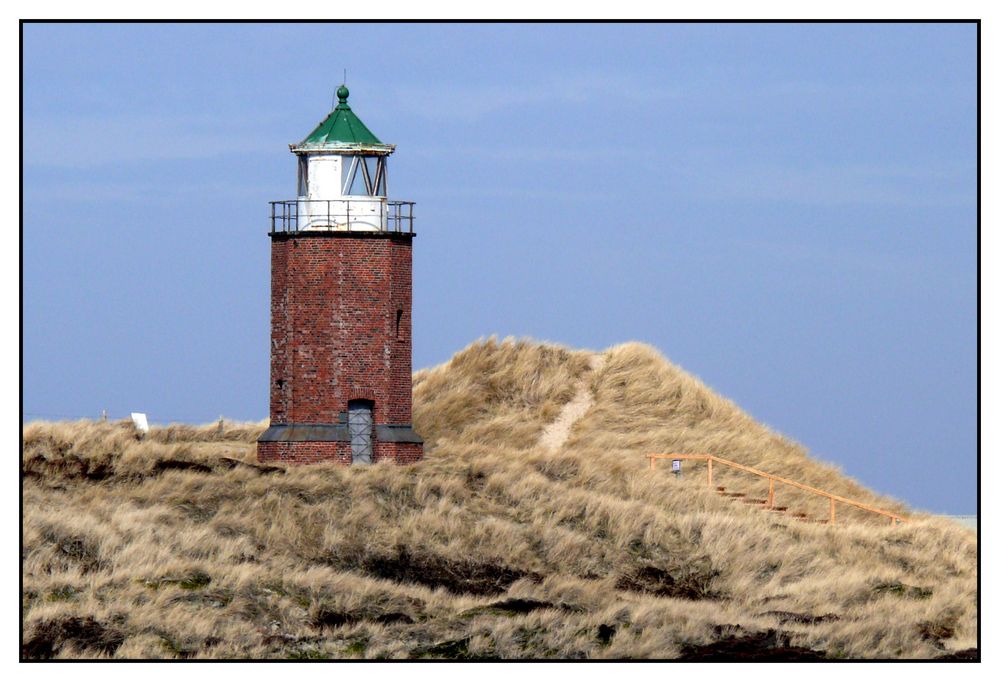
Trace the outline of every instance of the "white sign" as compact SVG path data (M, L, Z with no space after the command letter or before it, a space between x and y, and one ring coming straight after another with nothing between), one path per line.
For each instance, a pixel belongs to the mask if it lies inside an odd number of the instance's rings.
M146 413L131 413L131 418L136 429L143 433L148 433L149 429Z
M676 459L672 461L672 471L679 472L681 469L681 461Z

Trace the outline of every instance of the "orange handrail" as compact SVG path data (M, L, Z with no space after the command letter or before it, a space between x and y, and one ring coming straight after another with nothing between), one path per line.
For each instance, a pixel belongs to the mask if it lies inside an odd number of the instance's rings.
M825 491L779 476L772 474L713 455L707 454L647 454L651 471L655 469L655 461L661 459L706 461L708 466L708 484L711 488L713 475L713 462L715 462L765 478L769 480L769 490L767 504L767 508L774 508L774 483L778 482L789 485L826 498L830 499L830 524L836 524L836 503L840 502L867 511L889 517L892 526L901 521L909 521L906 517Z

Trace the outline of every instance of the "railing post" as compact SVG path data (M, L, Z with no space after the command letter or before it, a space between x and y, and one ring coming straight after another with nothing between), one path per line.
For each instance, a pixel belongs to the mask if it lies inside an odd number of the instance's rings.
M649 467L651 471L656 469L656 459L665 458L673 458L677 460L705 460L708 465L708 480L710 488L714 482L714 463L717 458L721 464L744 471L762 478L767 478L769 483L768 497L765 508L775 509L775 486L777 482L801 489L816 496L827 497L830 502L830 509L828 522L831 526L836 524L836 505L838 501L865 511L888 517L892 527L909 520L890 511L872 507L855 500L848 499L789 479L762 471L722 458L718 458L709 454L659 454L651 453L646 456L650 460Z

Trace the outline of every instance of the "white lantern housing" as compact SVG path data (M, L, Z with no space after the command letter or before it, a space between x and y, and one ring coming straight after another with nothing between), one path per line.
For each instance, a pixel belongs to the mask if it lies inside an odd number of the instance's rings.
M396 146L382 143L358 118L347 103L349 92L345 85L337 89L339 103L326 119L303 141L289 147L298 156L298 190L292 218L297 230L380 231L401 227L399 206L390 207L387 198L387 159Z

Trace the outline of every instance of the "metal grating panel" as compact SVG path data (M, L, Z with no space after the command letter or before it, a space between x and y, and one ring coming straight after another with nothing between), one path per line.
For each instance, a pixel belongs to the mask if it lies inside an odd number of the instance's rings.
M351 445L352 463L359 464L372 464L373 456L373 402L368 400L351 400L348 405L348 429Z

